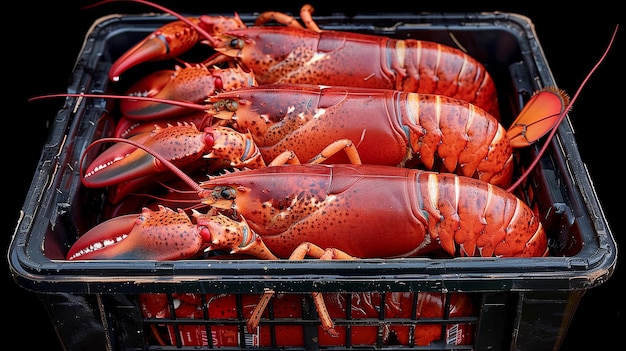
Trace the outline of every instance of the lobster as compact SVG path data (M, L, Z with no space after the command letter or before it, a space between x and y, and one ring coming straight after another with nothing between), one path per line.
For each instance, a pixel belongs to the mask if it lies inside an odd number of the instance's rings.
M195 124L187 123L154 128L154 124L134 138L142 138L148 146L176 161L177 166L186 165L204 158L225 159L231 167L261 168L290 149L299 158L311 161L319 156L322 150L337 140L350 140L352 143L335 143L338 149L326 151L328 163L347 163L351 154L358 153L361 163L378 164L452 172L466 176L475 177L502 187L510 185L513 173L513 148L527 146L549 131L533 127L533 123L541 120L540 128L549 128L553 126L543 122L547 117L561 114L570 99L564 92L549 88L535 94L522 110L514 127L508 133L498 121L482 109L464 101L440 95L410 93L392 90L293 84L273 84L238 89L214 94L208 98L208 106L172 101L166 103L198 109L225 122L227 127L216 125L198 129ZM165 170L150 154L121 142L109 148L92 161L86 169L83 184L89 187L97 187L113 185ZM78 94L90 97L117 97L109 95ZM351 153L342 153L340 148L355 148Z
M116 60L110 70L110 77L115 81L128 68L164 54L169 50L179 52L178 45L188 44L190 36L209 44L218 54L204 63L211 66L227 59L233 60L244 69L253 72L259 85L277 83L319 84L391 89L413 92L445 95L467 101L483 109L496 118L500 116L497 94L494 81L485 67L477 60L458 49L434 42L411 39L395 39L382 36L357 33L325 30L311 30L317 26L311 23L305 28L298 26L257 26L225 30L222 34L209 33L193 21L159 5L143 0L129 0L149 5L174 16L189 26L180 31L167 32L165 28L161 28ZM200 36L190 34L194 28ZM155 52L154 47L162 48L160 52ZM185 38L179 44L180 36ZM167 48L162 42L167 41Z
M452 323L455 318L475 316L476 311L470 296L463 293L453 293L447 294L423 292L391 292L383 295L378 293L323 293L329 313L333 319L348 318L355 320L376 320L384 315L385 325L355 325L348 330L343 326L337 326L339 337L331 337L318 328L318 346L332 346L347 345L347 336L350 335L350 345L376 345L379 341L379 328L383 345L412 345L425 346L442 338L442 327L441 318L446 318L451 322L445 328L446 341L453 345L469 345L473 341L474 324L461 322ZM241 331L237 325L220 325L220 322L239 319L252 313L259 298L253 294L172 294L170 303L166 294L141 294L139 298L144 318L158 322L163 319L184 319L199 324L181 324L176 330L172 324L163 328L151 323L152 334L161 345L174 345L179 334L181 346L200 346L233 347L242 346L240 338ZM246 346L272 347L271 327L276 335L275 344L287 347L303 347L305 338L303 326L289 323L303 317L303 300L299 294L277 294L274 301L273 318L278 324L272 327L263 325L254 330L255 342ZM402 320L410 318L414 308L415 319L425 323L416 324L412 340L409 334L410 327L403 324ZM211 322L211 337L208 341L206 326L199 323L206 323L205 317ZM238 298L242 307L238 310ZM432 323L427 323L427 319L433 319Z

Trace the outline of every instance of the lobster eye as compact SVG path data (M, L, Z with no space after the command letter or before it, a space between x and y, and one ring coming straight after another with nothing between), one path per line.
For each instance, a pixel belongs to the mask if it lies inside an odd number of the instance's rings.
M206 189L199 195L201 198L201 202L204 204L210 205L216 208L227 209L233 208L236 197L236 189L230 186L216 186L210 189Z
M242 49L244 45L244 41L242 39L236 38L237 39L232 39L229 43L229 47L232 49Z
M226 104L225 103L225 107L228 111L233 112L237 111L237 110L239 106L238 102L234 100L228 100Z
M221 189L220 193L220 197L227 200L231 200L236 198L236 192L234 188L230 187L225 187Z
M236 112L239 106L239 103L235 100L228 99L228 100L219 101L214 103L213 104L213 108L214 107L216 111L225 110L231 112Z

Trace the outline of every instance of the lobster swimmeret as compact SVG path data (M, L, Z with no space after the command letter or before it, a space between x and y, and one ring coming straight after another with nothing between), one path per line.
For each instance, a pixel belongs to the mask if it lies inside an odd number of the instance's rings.
M258 84L283 83L339 85L391 89L413 92L444 95L464 100L478 106L498 119L500 115L495 84L485 67L474 58L460 50L439 43L409 39L404 40L358 33L323 30L319 31L293 26L260 26L243 28L239 26L224 27L224 32L214 31L210 33L200 26L196 19L190 20L159 5L143 0L127 0L135 1L152 6L173 15L186 24L161 28L131 49L114 63L109 76L115 81L127 69L142 62L158 58L168 51L181 52L179 46L186 45L184 50L189 49L190 37L199 42L201 38L219 53L218 57L207 61L206 65L213 65L228 60L232 60L246 70L254 72Z

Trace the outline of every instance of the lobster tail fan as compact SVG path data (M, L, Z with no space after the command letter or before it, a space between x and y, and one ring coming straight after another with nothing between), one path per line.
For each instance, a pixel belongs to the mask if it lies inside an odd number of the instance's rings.
M546 87L536 92L524 107L507 132L512 147L517 148L525 147L534 143L553 129L558 122L559 118L569 103L569 97L564 91L554 87Z

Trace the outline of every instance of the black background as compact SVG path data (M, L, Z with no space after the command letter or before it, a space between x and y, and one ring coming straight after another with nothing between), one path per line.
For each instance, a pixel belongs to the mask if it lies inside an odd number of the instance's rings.
M3 23L4 67L4 99L3 157L7 208L2 222L6 248L13 233L53 117L61 106L61 101L41 101L34 104L26 101L30 97L51 93L64 92L88 29L96 19L110 13L156 12L144 5L121 2L106 4L94 9L80 9L91 2L44 2L36 4L24 1L16 2ZM312 3L318 16L340 11L349 14L356 12L490 12L497 11L523 14L531 19L558 87L573 95L606 48L616 26L625 19L617 6L597 1L574 7L547 7L547 1L475 1L453 6L440 1L420 1L408 6L406 1L385 2L358 8L316 1ZM597 193L619 248L624 246L623 232L618 217L624 193L620 171L623 161L623 131L617 127L625 116L624 97L624 28L620 27L614 44L608 56L588 82L570 114L581 156L587 165ZM606 349L623 339L624 315L624 299L618 296L618 285L625 278L619 261L615 273L608 281L587 291L577 309L562 350L575 350L586 344L596 349ZM63 349L37 296L17 286L6 268L5 272L7 292L5 304L13 308L5 309L5 325L9 324L9 333L2 333L18 345L31 348L38 347L51 351ZM297 13L304 2L270 1L217 3L213 1L159 1L177 11L189 13L279 11Z

